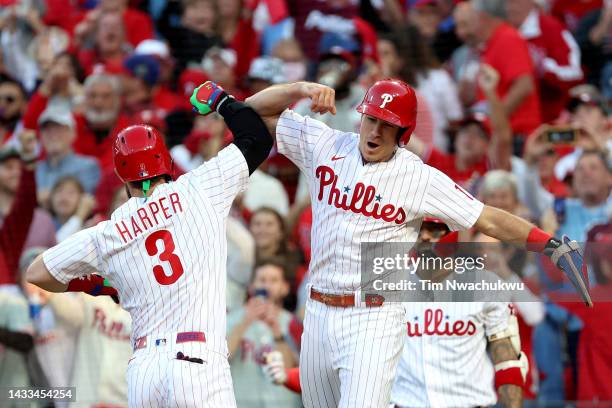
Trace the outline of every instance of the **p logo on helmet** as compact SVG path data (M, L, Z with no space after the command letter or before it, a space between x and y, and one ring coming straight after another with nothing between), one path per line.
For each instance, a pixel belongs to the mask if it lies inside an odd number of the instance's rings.
M386 105L394 99L394 96L387 93L383 93L381 96L381 97L383 101L379 107L381 108L385 108Z

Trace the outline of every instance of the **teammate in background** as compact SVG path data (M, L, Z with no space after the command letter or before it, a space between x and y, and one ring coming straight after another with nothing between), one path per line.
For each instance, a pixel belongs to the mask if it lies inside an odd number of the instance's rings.
M286 279L287 271L285 261L281 258L270 258L259 263L255 270L251 287L253 295L244 306L228 314L228 346L230 354L230 364L236 397L238 406L245 408L270 407L282 408L301 407L300 397L283 389L270 384L261 373L261 367L264 363L264 356L273 349L279 351L285 367L295 367L298 362L297 347L291 337L290 326L295 316L282 308L283 300L289 293L289 283Z
M78 390L76 397L77 406L100 406L123 407L128 406L128 386L125 375L133 351L130 339L132 328L132 320L129 313L107 296L92 297L83 293L73 294L51 295L62 298L60 306L57 298L54 302L58 317L69 320L71 325L78 330L78 338L74 355L74 365L72 371L72 376L69 384ZM61 357L57 354L56 359Z
M304 406L309 407L381 407L389 403L392 384L403 343L404 329L404 309L401 304L385 303L383 295L361 292L360 248L361 242L415 242L423 217L439 218L453 230L476 229L503 242L530 244L530 249L545 252L563 269L582 294L586 302L590 301L581 271L583 264L578 244L564 237L559 241L528 222L501 210L485 206L439 171L424 164L416 155L399 147L408 141L416 123L417 104L414 90L401 81L388 79L372 84L358 109L362 116L359 135L335 130L316 120L296 114L287 108L302 98L310 98L312 113L335 112L334 89L314 83L299 82L269 87L246 100L263 118L271 132L276 133L278 151L292 160L309 179L313 216L309 298L306 307L300 366Z
M52 387L69 387L73 368L75 347L78 334L78 328L72 318L73 312L64 300L69 299L76 294L53 294L27 282L25 276L27 268L35 258L47 249L43 247L34 247L24 251L20 259L20 281L23 293L27 299L33 326L34 353L37 359L41 372L35 374L40 380L33 380L33 384L42 383ZM44 377L40 379L40 373Z
M226 239L225 222L235 196L246 187L248 177L268 156L273 141L262 120L250 107L228 95L215 83L207 82L195 89L191 99L195 111L205 115L215 111L223 116L234 136L234 141L214 158L172 182L173 163L160 134L150 126L138 125L123 129L114 142L113 153L116 173L125 184L131 198L114 212L109 220L79 232L39 256L27 271L28 281L54 293L66 291L71 280L96 272L101 274L118 292L122 307L131 313L133 356L127 368L128 406L164 406L233 407L235 403L227 355L226 328Z
M30 369L30 374L45 375L38 380L51 387L75 387L79 390L76 396L75 406L94 406L117 407L127 406L127 386L125 375L128 361L132 353L132 348L130 343L131 321L130 315L118 305L108 296L92 297L82 293L51 293L25 281L25 276L22 275L22 285L24 293L27 297L34 328L34 349L42 373L34 373ZM25 251L20 260L20 269L24 275L28 266L45 248L35 247ZM66 402L55 402L57 408L70 405ZM33 381L33 385L44 386L39 383Z
M517 319L510 312L510 303L501 301L480 301L476 302L414 302L407 304L407 334L390 400L398 408L417 406L460 407L493 406L497 401L496 390L499 397L499 403L504 407L522 407L522 388L528 369L527 359L521 351ZM437 256L431 246L449 236L449 228L438 219L426 218L421 226L416 250L420 257L431 258ZM451 269L416 271L420 278L440 282L453 277L455 272ZM494 279L499 280L494 274L484 271Z
M392 392L391 400L394 407L433 406L439 407L492 406L497 402L496 389L499 395L499 402L505 407L520 407L522 402L521 387L525 379L528 363L520 348L520 342L516 318L511 314L509 302L412 302L407 311L407 335ZM436 257L431 245L445 239L447 245L452 241L448 227L435 218L425 218L421 227L416 251L420 257ZM300 394L299 370L286 367L275 353L271 352L266 357L266 363L262 370L270 381ZM452 276L453 270L438 270L416 271L420 278L440 282Z

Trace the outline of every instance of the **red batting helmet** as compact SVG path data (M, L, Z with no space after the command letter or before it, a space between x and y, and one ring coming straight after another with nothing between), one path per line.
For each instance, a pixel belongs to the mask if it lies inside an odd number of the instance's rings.
M422 221L423 224L427 223L434 224L447 228L447 232L440 238L439 243L456 243L458 240L458 232L451 232L450 229L446 223L438 218L430 217L424 217Z
M387 79L378 81L369 88L362 102L357 108L358 112L371 116L399 127L405 129L401 136L400 143L407 143L416 125L417 107L417 100L415 92L409 85L402 81L394 79Z
M173 172L173 162L164 142L162 135L153 127L146 125L133 125L122 130L117 136L113 148L113 156L116 175L125 183L143 180L162 175L167 175L172 176Z

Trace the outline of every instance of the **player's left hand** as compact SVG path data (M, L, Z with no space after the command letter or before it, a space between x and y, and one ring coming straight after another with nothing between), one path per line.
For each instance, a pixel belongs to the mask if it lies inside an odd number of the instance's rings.
M196 88L195 88L190 99L190 103L193 105L193 111L205 116L217 110L218 105L228 96L225 92L223 88L214 82L210 81L207 81Z
M579 245L575 240L570 240L565 234L560 242L555 239L551 239L550 242L555 241L559 245L553 248L548 245L543 253L550 257L552 261L569 279L584 301L589 307L593 307L593 303L588 290L587 276L588 274L587 265L584 261L582 251Z

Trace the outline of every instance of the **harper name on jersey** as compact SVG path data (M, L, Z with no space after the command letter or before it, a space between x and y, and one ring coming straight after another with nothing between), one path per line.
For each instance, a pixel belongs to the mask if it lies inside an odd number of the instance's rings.
M151 228L156 227L160 224L162 217L167 220L177 213L183 212L180 197L178 193L172 193L167 196L164 196L145 204L136 211L136 215L133 215L126 219L118 220L115 224L116 229L125 244L134 239L140 234L147 231Z

